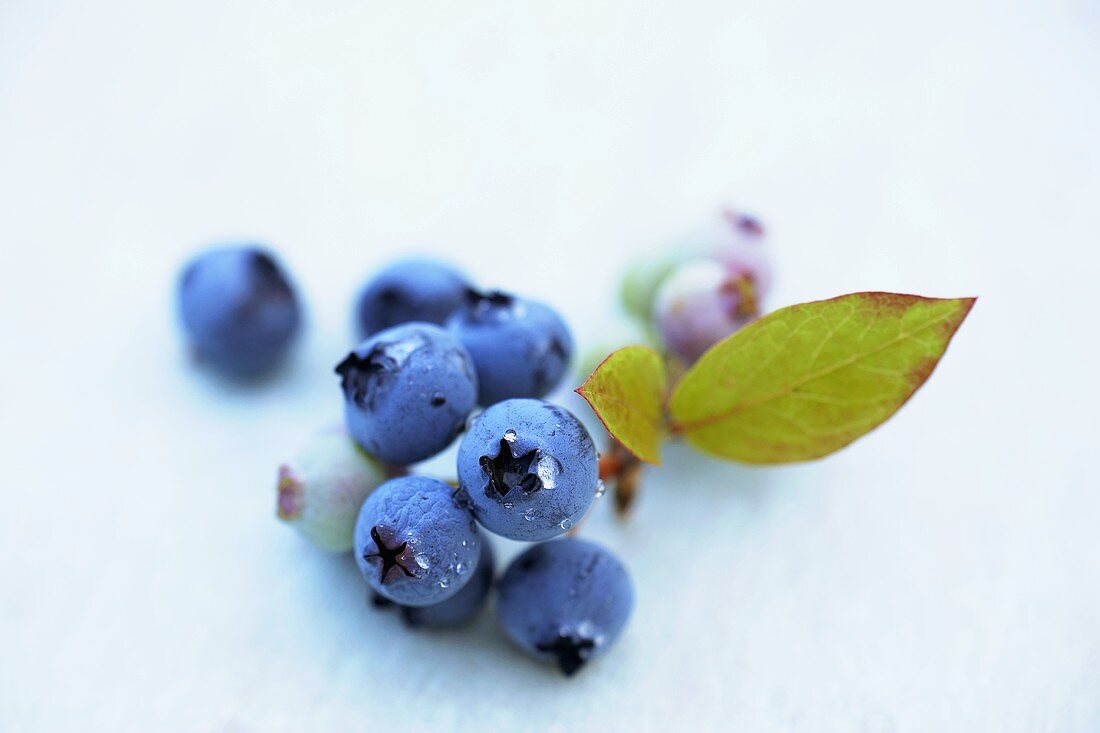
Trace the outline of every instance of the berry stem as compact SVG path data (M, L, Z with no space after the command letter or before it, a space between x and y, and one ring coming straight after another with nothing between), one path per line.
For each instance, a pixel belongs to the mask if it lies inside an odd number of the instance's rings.
M599 477L606 483L613 483L616 515L623 519L629 514L640 488L643 463L626 449L620 442L612 437L607 453L599 459Z

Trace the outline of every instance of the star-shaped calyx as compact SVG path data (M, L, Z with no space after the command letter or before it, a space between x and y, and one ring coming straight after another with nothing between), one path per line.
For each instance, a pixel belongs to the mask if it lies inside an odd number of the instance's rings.
M259 295L257 299L249 303L247 307L259 309L265 300L284 300L293 298L293 292L270 254L260 250L254 250L250 255L250 263L252 267L251 275L259 285Z
M595 646L594 640L569 633L561 633L548 641L537 643L536 649L554 656L560 669L565 675L570 676L580 669L588 660Z
M376 346L363 356L352 351L334 370L341 378L341 386L347 397L356 403L364 404L375 383L386 373L394 371L397 365L395 360L388 356L383 346Z
M364 553L363 558L368 561L377 558L381 560L380 571L380 579L382 584L390 584L402 576L416 578L418 574L414 568L418 568L407 542L396 543L390 535L389 540L383 538L380 528L376 526L370 530L371 537L375 544L377 551Z
M480 458L480 464L488 479L485 495L502 499L514 488L519 488L526 494L542 489L542 483L538 476L530 471L537 458L537 448L516 456L513 450L513 444L507 436L500 441L498 454L494 458L487 455ZM510 432L514 439L514 434Z
M730 309L730 316L734 318L754 318L760 315L760 304L756 284L749 275L743 274L726 280L721 286L721 292L725 295L731 296L734 300L734 304Z
M380 336L372 337L369 348L364 351L354 350L336 366L335 371L341 378L341 385L346 398L370 410L374 410L374 401L379 391L384 391L384 386L395 377L410 356L428 343L424 335L417 332L406 332L402 335Z
M482 292L472 288L467 288L464 294L464 298L468 307L476 314L483 315L497 309L510 309L514 304L515 298L509 294L498 291Z
M764 230L760 221L754 216L727 209L723 213L723 215L729 225L737 232L745 236L752 238L761 238L764 234Z

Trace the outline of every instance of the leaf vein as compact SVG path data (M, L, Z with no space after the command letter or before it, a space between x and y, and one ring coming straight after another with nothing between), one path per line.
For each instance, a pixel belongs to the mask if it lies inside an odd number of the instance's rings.
M816 371L804 375L775 391L755 400L739 404L735 404L717 413L684 422L675 422L674 427L677 431L685 432L717 422L738 413L773 401L789 394L802 385L833 373L867 358L887 350L955 316L955 312L946 312L942 315L928 321L910 331L899 330L898 335L874 348L847 357ZM877 312L881 312L881 306Z

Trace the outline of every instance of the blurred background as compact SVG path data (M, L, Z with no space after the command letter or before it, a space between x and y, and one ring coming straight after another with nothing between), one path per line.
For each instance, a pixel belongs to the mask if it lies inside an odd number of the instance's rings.
M5 504L0 514L0 731L112 730L273 731L352 727L406 731L730 729L758 731L1092 731L1100 729L1100 501L1093 476L1098 399L1095 301L1100 223L1100 6L1087 0L1047 1L558 3L176 2L0 0L0 420ZM351 343L351 299L373 269L404 252L444 255L482 281L550 302L564 314L584 348L616 327L616 278L629 257L695 228L728 202L755 212L768 227L776 277L768 308L864 289L981 298L930 382L897 416L867 438L821 462L785 468L743 469L674 449L648 479L633 517L619 523L605 499L583 531L613 547L632 569L639 597L634 619L615 650L572 680L527 662L497 634L491 614L460 634L412 634L370 609L352 561L321 555L274 518L275 470L310 432L341 417L334 366ZM282 257L306 301L307 333L288 369L262 389L239 390L193 368L180 339L172 306L177 268L195 248L239 237L268 242Z

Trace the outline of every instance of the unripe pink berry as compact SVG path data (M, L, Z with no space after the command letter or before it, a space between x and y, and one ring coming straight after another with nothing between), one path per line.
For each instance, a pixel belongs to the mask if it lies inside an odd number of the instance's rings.
M658 292L654 315L656 326L668 350L688 363L694 362L709 348L759 316L759 304L751 281L714 259L696 259L681 265L662 285Z
M354 526L360 507L369 494L388 477L384 466L361 449L347 434L343 428L335 428L312 436L294 461L279 467L277 490L277 514L280 519L295 527L306 539L321 549L336 552L348 551L352 546Z

